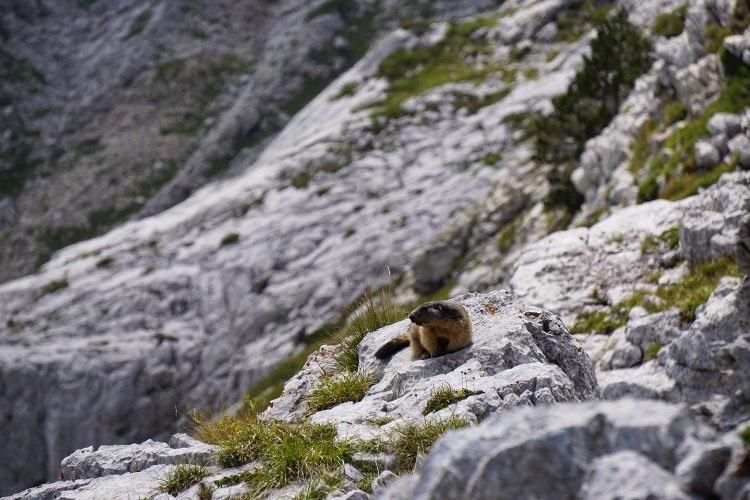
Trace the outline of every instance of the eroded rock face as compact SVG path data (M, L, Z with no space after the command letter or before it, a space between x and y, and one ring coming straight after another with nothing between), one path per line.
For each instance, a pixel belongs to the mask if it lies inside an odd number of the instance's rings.
M308 419L313 422L331 422L337 425L339 437L364 437L386 433L404 420L423 420L424 405L435 388L447 385L456 390L465 389L480 392L442 410L429 414L429 419L456 416L476 421L496 411L519 406L547 404L564 401L584 401L598 398L599 390L588 356L570 334L557 316L538 308L525 306L505 290L481 294L465 294L454 299L467 309L473 325L473 342L467 347L454 353L425 360L412 360L407 348L386 361L375 358L375 351L393 337L407 331L408 319L366 335L359 347L360 369L377 374L378 380L361 402L343 404L310 415ZM263 415L269 418L297 421L307 410L306 396L317 384L324 373L330 373L335 348L324 348L309 357L304 369L287 383L283 393ZM371 422L379 417L389 417L400 420L378 427Z
M691 416L685 407L659 402L627 400L556 405L538 408L523 408L492 416L474 428L451 432L438 441L425 462L424 469L411 478L399 481L377 496L378 499L487 499L532 497L542 499L571 498L657 498L686 499L701 495L712 494L729 499L750 481L750 476L727 465L727 457L741 461L747 454L736 435L718 436ZM733 477L732 491L723 490L729 476Z

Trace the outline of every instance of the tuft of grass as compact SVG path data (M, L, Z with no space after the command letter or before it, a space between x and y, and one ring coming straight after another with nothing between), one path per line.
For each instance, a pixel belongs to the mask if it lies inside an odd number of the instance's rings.
M412 422L403 424L394 430L394 439L388 446L399 455L394 472L400 473L413 471L417 455L421 453L428 453L437 439L448 431L461 428L470 425L467 420L455 416L444 420L428 420L418 423Z
M483 391L473 391L463 388L460 390L454 390L449 384L445 383L433 389L429 398L422 412L423 415L427 415L430 413L441 410L457 402L467 398L473 395L481 394Z
M344 371L329 377L325 377L306 397L308 404L308 411L310 414L337 406L342 403L350 401L355 402L362 400L370 388L375 382L375 378L372 374L359 371Z
M483 156L480 160L482 163L488 166L494 166L502 160L502 154L497 152L490 152Z
M237 475L232 481L239 479L246 482L254 498L272 489L280 488L292 483L306 481L317 478L329 485L336 485L341 464L351 461L355 448L347 441L334 441L337 428L332 424L293 423L261 419L257 413L251 411L234 418L224 417L214 422L204 421L205 416L194 412L192 418L196 426L196 436L205 442L217 445L219 449L214 458L223 467L234 467L251 462L259 462L260 468Z
M68 287L70 285L66 279L60 280L55 280L48 283L41 289L41 295L45 295L53 293L57 291Z
M661 341L657 341L650 343L646 348L645 353L645 360L651 360L655 358L662 347Z
M359 87L359 83L353 81L343 84L338 92L329 99L333 101L341 99L341 98L351 96L355 94Z
M312 479L307 482L304 487L294 498L294 500L322 500L326 498L331 491L331 487L324 482L317 479Z
M536 80L539 78L540 74L538 69L533 67L529 67L524 69L522 73L524 77L528 80Z
M579 314L574 325L571 326L570 333L587 333L610 334L620 327L627 323L627 317L617 316L608 311L591 311Z
M516 237L517 231L523 219L523 215L519 215L510 222L504 226L498 235L497 242L497 249L499 253L506 253L516 242Z
M392 422L394 418L390 417L376 417L378 418L373 418L368 421L374 425L381 426L382 426Z
M179 465L171 471L163 478L159 482L157 490L174 496L183 491L200 482L204 478L211 474L205 465Z
M659 249L663 244L666 249L673 250L679 246L679 227L675 227L666 230L657 236L655 236L650 234L645 237L641 244L640 250L642 256Z
M227 233L222 239L219 246L223 246L232 244L236 244L239 240L239 234L235 232L230 232L232 233Z
M671 12L658 15L655 19L652 25L651 32L655 35L667 37L674 37L682 33L684 29L687 9L687 5L684 5Z
M358 309L342 328L333 336L332 341L338 341L339 347L335 357L338 372L357 372L359 365L358 346L365 335L380 328L404 319L408 312L407 308L394 301L387 288L378 293L365 295L359 303Z

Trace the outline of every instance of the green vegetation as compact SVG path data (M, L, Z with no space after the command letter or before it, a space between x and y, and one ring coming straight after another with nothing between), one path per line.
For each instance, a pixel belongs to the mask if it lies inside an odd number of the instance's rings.
M97 262L96 266L99 268L108 268L115 262L115 258L110 256L108 256L104 258Z
M498 91L480 96L473 93L452 91L453 104L456 109L465 108L469 114L474 114L480 109L495 103L506 97L510 92L510 88L505 88Z
M671 153L665 157L657 154L650 163L648 173L639 188L638 197L639 202L649 201L658 197L676 200L696 193L699 187L704 187L715 182L722 173L732 170L734 165L721 164L709 169L699 169L695 163L694 146L698 140L708 135L706 125L711 116L718 112L737 113L750 105L750 68L727 52L724 57L724 65L727 76L726 86L721 96L706 107L700 115L690 120L682 127L674 132L663 144L662 149ZM665 180L661 188L659 178Z
M606 19L612 8L612 4L606 3L597 7L596 2L592 0L588 0L580 4L575 5L567 9L555 20L558 27L558 32L555 38L555 42L561 42L572 43L578 41L588 31L594 26L598 25Z
M666 37L674 37L682 33L684 28L687 10L687 5L684 5L671 12L658 15L653 22L651 30L653 34Z
M743 443L746 448L750 448L750 426L747 426L739 432L739 436Z
M41 290L41 295L45 295L53 293L57 291L68 287L69 285L68 281L65 278L60 280L55 280L50 282L43 286Z
M483 391L473 391L463 388L460 390L455 390L447 383L439 386L431 391L431 395L426 404L422 412L423 416L428 414L445 408L457 402L467 398L473 395L481 394Z
M394 418L390 417L378 417L376 418L371 419L368 421L374 425L381 426L382 426L392 422Z
M348 227L343 231L342 236L344 239L348 238L356 233L356 229L353 227Z
M521 214L505 225L498 235L497 242L497 246L498 252L503 253L507 252L516 242L516 234L519 227L523 220L523 214Z
M150 21L153 14L151 8L147 8L137 15L132 22L126 34L123 38L123 41L126 41L130 39L143 31Z
M331 488L325 483L316 479L312 479L305 484L304 489L297 494L294 498L294 500L322 500L326 498L331 491Z
M502 154L498 152L490 152L483 156L480 160L482 163L488 166L493 166L499 163L502 159Z
M679 244L679 228L675 227L666 230L657 236L651 235L647 235L644 239L641 245L641 254L642 256L659 249L662 244L668 249L673 250L677 248Z
M344 97L350 96L355 94L359 87L359 83L353 81L343 84L338 92L329 99L333 101L340 99Z
M205 422L202 415L193 414L193 419L197 426L197 437L205 442L217 445L219 450L214 457L222 467L233 467L255 461L260 462L260 468L239 474L222 482L222 485L246 481L253 497L259 496L271 489L279 488L291 483L318 479L330 486L336 486L340 480L339 471L342 463L351 461L355 448L351 443L345 441L335 442L336 428L331 424L291 423L261 419L253 411L235 418L224 417L216 422Z
M654 294L662 300L657 304L645 305L643 300L646 294L642 291L637 292L624 301L608 309L581 313L578 317L576 323L569 329L573 333L588 333L592 332L608 334L627 323L628 313L632 307L639 305L644 306L649 313L659 312L676 306L680 311L681 319L688 324L694 321L697 308L706 302L722 277L727 276L741 276L733 258L724 258L698 265L690 270L688 274L679 282L658 287Z
M417 455L421 453L428 453L437 439L448 431L461 428L469 425L469 421L456 417L452 417L445 420L427 420L421 423L405 423L395 429L393 442L388 445L391 450L398 454L398 458L395 472L399 473L413 470Z
M536 68L532 67L528 67L523 70L523 76L528 80L537 80L539 77L539 70Z
M727 26L722 26L713 22L708 23L704 30L704 37L705 43L704 48L707 53L721 53L724 51L723 46L723 38L730 35L742 33L750 24L750 0L738 0L735 6L733 17Z
M342 372L322 379L319 385L314 388L306 397L308 404L308 411L310 414L333 407L348 401L356 402L362 400L370 387L375 383L375 379L374 375L360 371L342 371Z
M224 246L232 244L236 244L239 240L239 234L234 232L230 232L232 233L227 233L222 239L220 243L220 246Z
M655 358L662 347L661 341L656 341L646 346L645 355L645 361L651 360Z
M482 81L488 74L500 71L501 67L492 65L474 66L468 65L465 61L467 57L488 53L490 49L484 44L472 39L470 35L481 27L493 25L495 21L491 19L477 19L462 23L452 22L444 39L433 46L410 50L400 49L393 52L380 63L378 75L389 80L389 90L384 100L379 103L372 115L374 129L378 129L377 122L381 117L386 120L397 118L406 114L401 105L406 99L423 94L429 90L449 82L464 81Z
M163 478L159 482L157 490L174 496L183 491L200 482L204 478L211 474L207 467L202 465L178 465Z
M335 356L337 367L340 372L357 372L359 365L358 346L366 334L382 327L404 319L408 312L407 308L394 302L388 288L378 293L365 295L363 299L359 302L357 310L336 334L332 336L332 341L338 341L339 347Z
M591 42L591 55L584 58L584 64L575 76L566 93L553 99L554 110L549 116L541 117L533 122L533 132L537 161L557 165L548 177L552 188L544 204L549 210L562 208L570 214L575 213L583 202L582 196L576 192L570 180L570 175L588 139L598 134L612 119L637 78L650 67L650 44L628 20L625 10L620 10L614 15L594 21L598 36Z

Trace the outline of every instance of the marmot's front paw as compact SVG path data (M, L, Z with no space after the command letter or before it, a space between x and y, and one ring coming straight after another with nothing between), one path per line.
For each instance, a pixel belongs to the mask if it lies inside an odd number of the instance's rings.
M420 357L420 360L424 360L432 358L431 357L431 355L429 353L425 352L426 353L422 353Z

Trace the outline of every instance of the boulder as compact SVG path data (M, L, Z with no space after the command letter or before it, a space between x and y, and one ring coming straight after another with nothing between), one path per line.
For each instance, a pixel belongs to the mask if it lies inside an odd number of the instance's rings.
M379 499L459 499L532 498L545 499L570 498L663 498L686 499L705 493L705 483L711 483L711 493L715 495L722 489L710 480L720 474L732 474L726 462L717 462L717 458L726 457L726 449L718 455L706 450L697 460L694 454L685 453L686 445L710 447L723 439L691 415L687 407L660 402L625 399L620 401L554 405L548 407L520 408L504 414L490 416L477 427L450 432L438 440L428 457L423 470L410 479L397 482L375 497ZM738 445L731 450L732 460L740 460L744 452ZM750 478L741 471L738 484L746 484ZM702 478L695 477L699 470L707 474ZM733 485L732 492L740 489Z
M700 140L695 143L694 149L696 165L701 168L710 168L720 163L721 157L719 150L708 140Z

